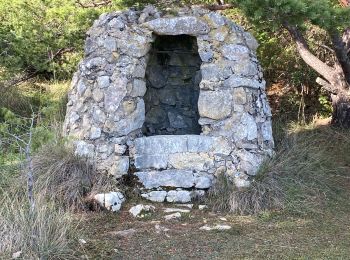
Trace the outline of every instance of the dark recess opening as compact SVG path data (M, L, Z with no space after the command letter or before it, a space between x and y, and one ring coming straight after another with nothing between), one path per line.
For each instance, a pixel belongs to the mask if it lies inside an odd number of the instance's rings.
M201 60L198 53L198 48L196 38L188 35L168 36L157 36L150 52L150 57L147 66L146 74L147 90L144 98L146 109L146 116L143 128L143 132L145 136L158 135L170 135L197 134L201 134L201 127L198 122L199 119L198 108L199 84L201 79L200 68Z

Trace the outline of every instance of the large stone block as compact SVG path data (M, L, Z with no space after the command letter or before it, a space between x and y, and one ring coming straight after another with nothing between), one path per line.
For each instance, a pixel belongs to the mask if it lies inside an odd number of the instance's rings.
M161 187L171 187L190 188L195 185L195 178L191 170L166 170L162 171L152 171L136 172L135 174L138 178L140 182L145 188L149 189Z
M177 169L188 169L202 171L207 170L213 167L214 165L214 159L210 157L209 157L208 153L190 153L186 152L188 153L180 153L170 154L169 157L169 165L174 168Z
M143 137L135 139L134 144L135 150L135 154L165 154L181 152L187 152L187 140L186 136L178 135L180 136L164 135L159 135L157 136Z
M231 114L232 108L232 97L230 91L202 91L199 96L198 104L198 108L200 116L218 120L227 117Z
M160 35L178 35L183 34L195 36L201 34L205 34L209 32L209 27L207 24L196 17L190 16L183 16L185 17L165 18L161 18L150 21L143 24L143 26Z

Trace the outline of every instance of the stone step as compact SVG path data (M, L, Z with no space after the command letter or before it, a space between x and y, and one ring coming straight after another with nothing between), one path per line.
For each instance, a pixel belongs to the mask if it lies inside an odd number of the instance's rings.
M186 170L168 169L169 170L155 171L141 171L135 173L143 187L147 189L168 188L178 188L193 189L191 188L200 189L208 189L212 184L214 176L205 172L194 172L190 170Z

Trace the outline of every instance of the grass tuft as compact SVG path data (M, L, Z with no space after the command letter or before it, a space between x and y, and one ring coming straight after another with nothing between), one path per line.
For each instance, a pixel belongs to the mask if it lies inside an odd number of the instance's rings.
M62 143L50 144L46 145L39 150L37 154L33 158L33 167L36 178L34 186L48 195L64 208L72 210L80 210L85 208L85 196L91 191L95 172L94 166L85 159L75 155L73 150Z
M341 184L346 176L350 158L349 148L350 140L350 135L349 131L326 126L318 127L314 125L300 126L294 125L289 128L288 135L279 146L275 156L263 164L250 187L245 189L238 189L224 176L220 176L209 194L207 202L214 210L225 211L240 214L258 214L267 210L279 210L284 209L292 213L304 214L309 213L321 213L329 206L344 198L344 188Z

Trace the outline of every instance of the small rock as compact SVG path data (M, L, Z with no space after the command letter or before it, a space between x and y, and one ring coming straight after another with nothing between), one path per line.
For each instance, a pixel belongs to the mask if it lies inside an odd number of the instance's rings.
M21 257L22 251L19 251L12 254L12 259L16 259L20 257Z
M114 235L121 237L129 237L133 235L135 232L136 234L136 230L134 229L128 229L126 230L125 230L113 232Z
M159 233L163 231L164 232L170 231L169 230L169 229L165 227L161 226L158 224L155 225L156 233Z
M175 204L175 206L182 207L186 207L190 209L194 208L193 207L193 204Z
M211 227L207 225L200 227L200 230L204 230L208 231L215 230L228 230L232 228L231 226L227 225L219 225L211 226Z
M134 206L131 208L130 208L129 212L135 217L140 217L143 215L140 215L142 211L143 212L147 212L154 211L155 207L151 205L145 205L141 204Z
M165 208L164 211L166 213L178 212L183 213L188 213L191 211L188 209L172 208Z
M223 221L227 221L228 220L224 217L220 217L219 219Z
M122 204L125 200L125 199L124 195L120 192L109 192L111 193L97 194L94 197L94 198L99 204L100 206L104 207L109 210L115 212L120 210Z
M86 244L87 243L86 240L82 239L79 239L79 243L82 244Z
M178 212L164 216L165 220L169 220L181 218L181 213Z
M208 208L208 206L206 205L200 205L198 206L199 210L203 210Z

